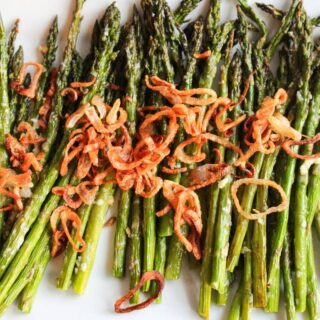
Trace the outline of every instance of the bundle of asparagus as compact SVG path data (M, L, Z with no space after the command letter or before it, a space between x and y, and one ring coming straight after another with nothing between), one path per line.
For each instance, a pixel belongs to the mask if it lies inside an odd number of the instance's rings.
M115 311L121 313L137 310L161 300L165 280L179 280L185 254L190 253L188 262L199 270L200 286L198 312L201 317L209 318L212 296L218 305L231 305L229 319L249 319L252 306L270 312L278 312L281 295L285 298L287 319L295 319L297 312L308 312L310 319L320 318L320 299L318 291L312 225L320 236L320 213L317 195L320 189L318 134L320 109L319 44L313 40L313 30L320 19L308 17L301 0L293 0L287 13L271 5L257 4L260 8L282 23L272 37L266 25L246 0L238 0L236 20L220 23L220 0L211 0L207 14L190 22L188 15L200 1L183 0L174 13L165 0L141 0L142 14L135 6L129 22L120 28L120 12L112 3L94 25L89 53L83 60L76 49L84 0L75 0L75 8L62 61L58 69L52 67L57 50L58 20L54 19L42 51L44 61L24 63L23 47L16 49L15 42L19 29L18 19L7 38L4 26L0 22L0 143L1 147L0 230L0 314L19 297L19 310L30 312L39 285L50 259L63 253L63 263L56 287L66 291L72 286L75 293L83 294L88 283L103 226L116 224L112 272L114 277L123 278L128 267L130 291L115 303ZM270 70L270 63L278 51L280 56L276 78ZM118 209L117 216L105 223L107 212L113 203ZM148 295L147 300L139 303L140 289ZM239 286L233 298L229 293L236 282ZM258 33L257 40L251 40L251 32ZM126 308L121 307L128 299L132 305ZM213 89L217 80L219 97ZM29 67L35 68L35 73L27 73Z

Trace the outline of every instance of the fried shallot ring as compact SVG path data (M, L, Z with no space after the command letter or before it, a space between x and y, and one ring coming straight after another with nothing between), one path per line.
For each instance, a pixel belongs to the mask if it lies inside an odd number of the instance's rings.
M78 93L75 89L70 87L68 87L64 88L61 92L61 96L63 97L68 96L69 99L70 97L70 102L73 103L77 101L78 99Z
M74 82L70 83L71 88L86 88L91 86L96 82L97 78L94 76L93 76L91 81L85 82Z
M164 288L164 277L157 271L146 271L142 276L137 285L133 288L125 295L116 301L114 305L115 311L117 313L127 313L145 308L155 301L160 295ZM135 305L127 307L128 308L121 308L121 305L125 302L132 298L137 291L148 281L150 281L151 280L155 280L158 285L157 284L157 289L155 293L145 301Z
M185 167L172 169L167 167L162 167L161 171L164 173L169 174L176 174L183 173L187 171L187 168Z
M287 154L294 158L304 160L310 160L320 158L320 151L319 153L302 155L297 153L291 149L292 146L311 145L313 145L319 141L320 141L320 133L318 133L318 134L311 138L303 140L298 141L292 140L287 140L283 142L281 146Z
M231 189L231 194L236 208L239 214L246 219L251 220L256 220L264 217L272 213L276 212L280 212L284 210L288 207L288 199L282 187L274 181L265 179L248 178L244 178L236 181L232 184ZM251 185L249 184L260 186L264 186L271 187L277 190L281 196L282 202L277 206L268 208L265 212L260 212L254 209L254 213L249 213L244 210L243 209L237 196L237 192L241 185L247 185Z
M65 206L60 206L54 210L50 218L50 224L53 232L54 238L53 247L52 245L51 256L55 256L60 246L60 239L65 233L74 251L80 253L86 250L86 243L82 237L80 232L81 226L81 220L79 216L75 212L69 208ZM78 246L73 240L68 227L68 222L71 221L72 225L76 225L76 236L75 234L76 240L80 243L81 247L80 249ZM58 230L57 227L60 219L62 227L64 232Z
M226 175L231 173L232 172L232 168L229 164L223 163L219 164L206 164L198 167L190 171L189 177L192 184L189 188L191 190L196 190L204 187L214 183L219 180L223 179Z
M156 76L149 77L148 74L145 78L146 85L150 89L158 92L164 97L172 104L186 104L196 106L204 106L209 105L215 102L217 98L217 94L214 90L205 88L198 88L187 90L180 90L176 89L175 85L165 81ZM207 95L209 98L200 98L192 97L195 95Z
M44 68L40 63L32 62L26 62L28 63L24 63L19 73L18 78L12 81L11 86L18 94L25 96L31 99L35 98L36 93L40 76L44 72ZM26 70L29 66L33 66L36 70L36 71L33 77L30 85L28 88L24 88L23 84L24 80L24 75Z
M192 56L196 59L205 59L211 56L212 54L211 50L208 50L200 53L196 53Z

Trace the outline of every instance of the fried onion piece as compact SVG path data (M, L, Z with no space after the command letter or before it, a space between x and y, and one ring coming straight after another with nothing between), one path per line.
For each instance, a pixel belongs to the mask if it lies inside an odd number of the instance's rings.
M153 122L157 121L163 118L164 117L168 117L169 119L168 130L167 128L168 133L165 137L164 141L160 144L162 149L168 147L170 143L174 140L176 134L179 128L176 117L175 112L169 109L165 109L165 110L160 111L155 114L150 116L146 118L140 126L139 128L139 132L141 140L145 141L151 151L153 151L156 147L156 146L152 138L148 129Z
M236 208L239 214L246 219L251 220L256 220L264 217L271 213L280 212L284 210L288 207L288 199L283 189L280 185L275 182L271 180L262 179L248 178L244 178L236 181L232 184L231 189L231 194ZM272 187L278 191L281 197L282 201L278 206L268 208L265 212L260 212L254 209L254 213L249 213L244 211L237 196L238 189L243 185L251 185Z
M86 88L91 86L96 82L97 78L94 76L93 76L91 81L85 82L73 82L70 84L71 88Z
M15 206L18 211L23 209L22 197L19 191L23 188L30 188L33 186L32 182L32 178L31 171L26 172L21 174L16 174L12 169L0 167L0 194L7 197L12 198ZM8 210L8 206L2 207L2 211Z
M155 301L160 295L164 288L164 277L157 271L146 271L142 276L137 285L133 288L125 295L116 301L114 307L116 313L127 313L145 308ZM156 281L157 285L157 289L155 293L145 301L135 305L124 308L120 308L122 304L132 298L134 295L146 282L152 280Z
M156 76L146 76L145 81L148 88L154 91L158 92L164 97L172 104L186 104L194 106L204 106L209 105L215 102L217 98L217 94L214 90L205 88L199 88L187 90L180 90L176 89L175 85L165 81ZM193 97L196 95L207 95L209 98L199 98Z
M38 123L41 128L46 129L48 124L49 117L50 111L52 107L53 98L56 92L57 88L57 84L58 70L55 68L53 68L50 75L50 84L45 97L43 105L39 108L39 116Z
M192 185L188 188L191 190L196 190L204 187L214 183L219 180L223 179L226 175L231 173L232 169L231 165L223 163L219 164L206 164L198 167L190 171L189 177L191 184Z
M319 141L320 141L320 133L318 133L318 134L311 138L303 140L298 141L292 140L287 140L282 143L282 147L287 154L294 158L304 160L310 160L320 158L320 153L302 155L297 153L291 149L292 146L311 145L313 145Z
M201 53L196 53L192 56L196 59L205 59L211 56L212 54L211 50L206 50L208 51L205 51Z
M27 122L22 122L18 124L17 131L23 134L20 135L19 141L23 146L27 146L31 144L34 145L38 145L46 141L46 138L42 137L39 136L34 128Z
M69 87L64 88L61 92L61 96L63 97L66 97L67 96L70 100L71 103L73 103L77 101L78 99L78 94L77 90L74 90L76 89Z
M73 209L75 209L79 208L82 204L83 203L82 201L76 192L76 188L72 186L68 185L67 185L63 187L55 187L52 189L52 193L56 195L62 196L64 200L69 207Z
M199 199L196 193L170 180L165 180L163 186L163 195L168 201L171 209L175 210L174 219L174 230L176 235L179 240L186 248L189 252L193 252L196 259L201 259L200 240L202 230L201 209ZM188 223L191 228L188 240L181 231L181 225L184 223ZM159 211L156 215L163 215L169 212L169 206L166 206L163 210Z
M39 79L41 75L44 71L44 67L40 64L35 62L26 62L28 63L24 63L19 73L18 78L12 81L11 86L18 94L25 96L32 99L35 98L38 85ZM33 67L37 70L36 71L33 77L30 85L28 88L24 88L23 84L24 80L24 77L26 69L31 66Z
M169 174L177 174L187 172L187 168L185 167L172 169L167 167L162 167L161 171L164 173Z
M54 210L50 218L50 224L53 232L54 238L53 246L52 247L51 254L54 258L60 247L60 240L65 234L74 251L80 253L86 250L86 244L80 233L81 225L81 220L75 212L69 208L65 206L60 206ZM72 226L76 225L76 240L80 243L81 247L78 246L73 240L69 230L69 225L68 227L69 222L72 222ZM58 230L58 224L60 220L62 227L63 231Z

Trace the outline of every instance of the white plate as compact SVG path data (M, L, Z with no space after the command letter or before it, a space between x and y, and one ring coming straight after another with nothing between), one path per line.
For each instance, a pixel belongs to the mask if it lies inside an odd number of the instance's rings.
M95 263L86 292L83 296L74 295L71 291L67 292L58 291L55 287L55 279L61 265L61 261L55 261L51 263L41 284L31 314L26 316L19 312L15 306L11 306L4 318L10 320L46 320L73 319L82 320L93 319L97 320L112 319L176 319L197 319L197 307L199 283L199 277L197 272L184 268L183 273L180 280L173 282L167 281L161 304L152 306L142 311L124 315L116 315L113 311L113 304L115 300L126 292L128 287L127 281L111 278L111 263L113 252L113 229L105 228L102 233ZM59 47L60 55L62 50L73 7L74 0L0 0L0 10L6 27L10 28L15 18L21 18L20 32L18 42L24 46L26 60L33 60L39 58L37 47L43 42L50 23L55 15L59 16L60 37L62 43ZM84 16L78 46L81 53L85 54L87 49L93 24L96 18L101 15L110 1L92 0L87 0L84 6L83 14ZM223 0L222 11L223 20L235 17L235 0ZM127 18L131 10L133 1L127 0L116 0L117 4L121 12L123 23ZM320 15L320 2L313 0L305 0L305 6L311 16ZM254 310L252 314L252 319L285 319L284 312L278 315L268 314ZM212 306L210 319L226 319L228 308L220 308ZM264 0L263 2L273 3L281 8L287 8L291 1L287 0ZM208 6L209 0L203 0L199 7L192 16L204 12ZM170 5L175 8L180 0L169 0Z

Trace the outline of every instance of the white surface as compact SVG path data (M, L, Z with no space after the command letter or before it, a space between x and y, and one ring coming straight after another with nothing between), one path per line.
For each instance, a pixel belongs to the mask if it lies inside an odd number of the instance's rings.
M163 296L163 302L159 305L154 305L145 310L124 315L116 315L113 311L113 304L115 300L126 292L128 287L127 282L111 278L111 263L113 252L113 229L108 228L103 230L94 267L85 296L77 296L71 292L60 292L55 287L55 280L61 265L58 260L51 263L42 282L32 311L30 315L22 315L13 305L5 315L3 319L49 320L66 319L70 320L105 319L176 319L197 319L197 307L199 280L198 273L185 268L180 281L171 282L167 281ZM17 17L21 18L20 32L18 42L24 46L26 60L32 60L38 57L38 47L43 41L50 23L57 13L59 17L60 36L62 45L65 41L65 34L69 24L74 1L70 0L0 0L0 10L7 28L11 27L13 22ZM91 30L95 19L102 14L104 9L112 1L88 0L85 4L83 14L84 16L78 46L81 53L85 54L89 42ZM235 17L235 0L222 0L223 4L222 12L223 20ZM121 11L123 23L131 10L133 1L127 0L116 0L117 4ZM320 2L315 0L305 0L305 6L311 16L320 15ZM270 315L256 311L252 311L252 319L285 319L284 314ZM227 308L212 307L211 314L211 319L226 319ZM272 3L282 8L288 8L290 0L264 0L264 2ZM208 5L209 0L203 0L196 12L204 12ZM179 0L168 0L174 9ZM64 45L59 46L60 54Z

